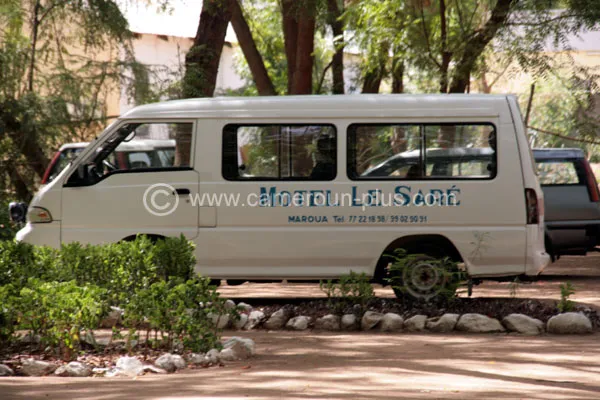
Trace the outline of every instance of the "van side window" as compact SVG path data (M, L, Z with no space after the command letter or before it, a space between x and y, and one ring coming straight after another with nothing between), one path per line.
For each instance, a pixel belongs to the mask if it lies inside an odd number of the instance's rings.
M177 169L188 169L191 165L191 148L193 128L193 122L174 122L172 123L132 123L124 125L115 132L91 155L85 161L85 172L83 177L73 173L67 183L68 186L92 185L110 175L119 172L138 172Z
M441 179L490 179L496 176L497 170L496 159L496 131L492 124L466 124L352 124L348 129L348 176L354 180L369 179L373 180L386 179L390 180Z
M271 124L269 125L228 125L224 128L223 137L223 159L222 169L223 177L228 180L313 180L324 181L333 180L336 175L336 156L337 148L335 127L331 125L279 125Z

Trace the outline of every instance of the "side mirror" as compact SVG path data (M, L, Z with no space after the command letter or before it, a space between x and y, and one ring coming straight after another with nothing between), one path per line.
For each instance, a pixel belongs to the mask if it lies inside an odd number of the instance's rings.
M27 209L28 207L26 203L11 202L9 205L9 215L12 222L18 223L22 223L26 222Z

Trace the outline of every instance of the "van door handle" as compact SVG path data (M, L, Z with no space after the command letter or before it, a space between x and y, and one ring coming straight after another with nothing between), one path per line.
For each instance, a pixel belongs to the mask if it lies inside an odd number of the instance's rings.
M181 195L188 195L190 194L190 190L186 188L177 188L173 193L174 196L176 194Z

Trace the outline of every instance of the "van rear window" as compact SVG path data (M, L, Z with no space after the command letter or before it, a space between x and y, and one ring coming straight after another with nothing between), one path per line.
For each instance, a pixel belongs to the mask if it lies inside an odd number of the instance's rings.
M223 162L222 169L223 177L228 180L309 180L326 181L333 180L336 176L336 160L337 146L336 131L334 125L306 125L292 124L278 125L274 124L256 125L234 125L230 124L224 128L223 137Z
M546 160L536 160L537 166L538 178L541 185L577 185L584 184L584 180L585 172L583 166L580 166L578 160L560 159L548 159Z
M408 179L428 179L432 180L455 179L492 179L497 174L496 133L493 124L353 124L348 129L348 174L351 179L359 180L366 179L376 180L383 179L399 180Z

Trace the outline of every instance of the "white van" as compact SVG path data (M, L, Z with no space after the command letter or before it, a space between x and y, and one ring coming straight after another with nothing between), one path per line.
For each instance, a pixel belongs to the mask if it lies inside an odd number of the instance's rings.
M436 258L449 257L462 265L473 281L537 276L551 260L544 249L543 200L516 97L502 95L348 95L194 99L139 106L118 119L67 168L37 194L30 204L27 223L16 239L35 244L55 246L74 241L97 244L130 239L141 233L157 237L184 235L196 244L197 272L232 283L250 280L315 280L338 277L351 271L368 273L376 281L384 281L390 255L398 248ZM123 170L108 161L121 142L147 138L175 140L175 156L168 166ZM426 258L419 259L404 280L415 297L427 297L445 283Z

